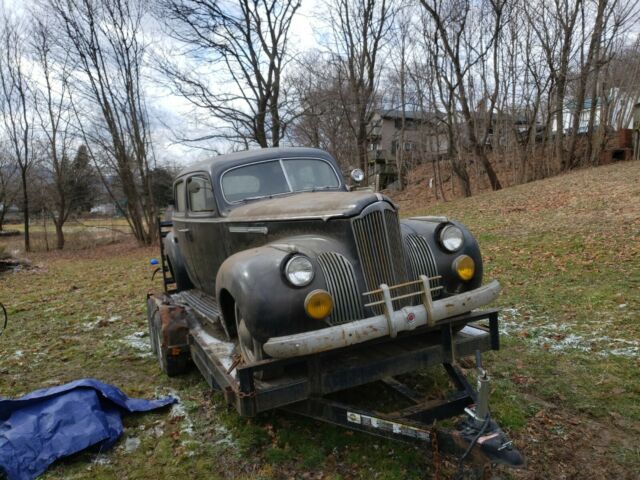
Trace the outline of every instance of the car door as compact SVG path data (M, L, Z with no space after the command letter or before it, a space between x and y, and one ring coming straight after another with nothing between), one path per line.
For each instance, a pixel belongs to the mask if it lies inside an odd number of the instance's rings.
M193 244L191 240L189 218L187 214L187 194L186 190L187 184L187 178L183 177L178 179L174 184L174 210L172 216L174 231L174 236L177 241L179 249L185 261L185 266L188 275L192 283L197 286L200 284L194 265L195 265L192 248Z
M217 211L214 193L209 175L205 172L192 174L187 181L187 198L189 221L189 237L191 253L194 263L195 272L199 282L199 289L211 295L215 295L215 281L218 269L226 257L226 252L221 229L223 225Z

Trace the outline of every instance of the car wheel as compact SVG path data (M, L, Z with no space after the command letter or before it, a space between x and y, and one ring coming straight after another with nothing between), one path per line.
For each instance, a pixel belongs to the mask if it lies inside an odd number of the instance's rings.
M248 329L245 321L240 311L238 304L236 303L234 308L234 312L236 324L236 328L239 348L244 361L249 364L254 363L263 359L264 359L264 355L261 343L256 340L251 334Z

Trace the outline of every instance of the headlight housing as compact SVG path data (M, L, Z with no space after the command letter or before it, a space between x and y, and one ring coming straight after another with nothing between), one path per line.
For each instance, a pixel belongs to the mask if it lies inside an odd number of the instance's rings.
M285 263L284 272L286 278L293 286L302 287L309 285L313 280L315 273L313 265L308 257L301 255L294 255Z
M440 242L444 249L450 252L455 252L459 250L463 247L464 241L464 235L462 231L459 227L450 224L446 226L440 230L439 238Z

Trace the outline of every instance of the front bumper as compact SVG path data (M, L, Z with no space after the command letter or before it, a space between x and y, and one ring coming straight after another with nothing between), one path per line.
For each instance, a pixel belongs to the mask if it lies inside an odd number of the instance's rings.
M435 301L431 300L429 281L426 277L420 277L424 284L422 305L404 307L394 312L392 305L393 298L389 295L389 287L382 285L381 290L385 298L385 314L379 315L343 324L302 333L271 338L263 346L264 351L273 358L286 358L307 355L352 345L388 335L395 337L397 332L411 330L421 326L435 326L446 323L447 319L470 311L493 302L498 296L501 289L499 282L495 280L474 290Z

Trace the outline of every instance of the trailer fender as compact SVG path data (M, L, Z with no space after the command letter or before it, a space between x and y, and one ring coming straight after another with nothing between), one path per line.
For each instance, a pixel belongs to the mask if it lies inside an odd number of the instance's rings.
M189 369L191 362L189 339L189 312L182 306L168 303L161 297L149 293L147 301L148 320L151 349L155 353L162 371L169 376L179 375Z

